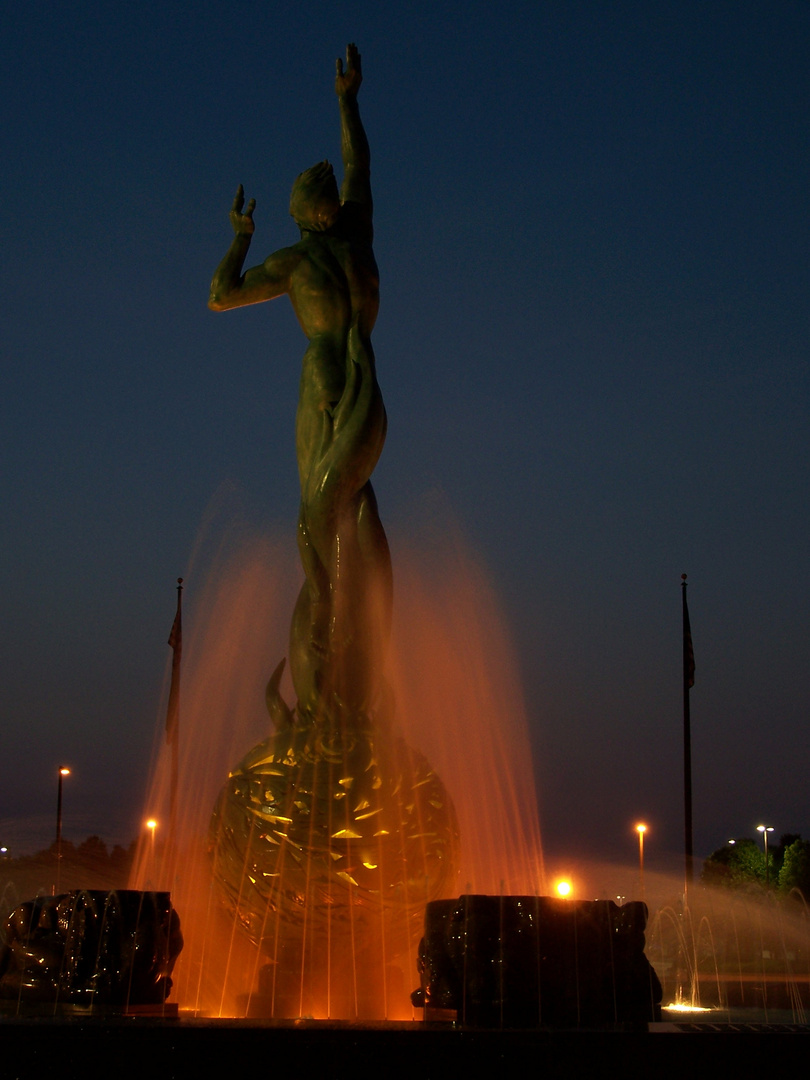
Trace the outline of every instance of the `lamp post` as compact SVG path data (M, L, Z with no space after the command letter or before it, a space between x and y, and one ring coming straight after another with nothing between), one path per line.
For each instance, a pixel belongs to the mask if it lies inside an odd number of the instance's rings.
M54 890L54 895L58 894L60 889L61 867L62 825L62 810L63 782L65 777L70 775L70 768L62 766L58 771L58 787L57 808L56 831L56 880Z
M769 866L768 843L768 834L774 832L774 827L764 825L764 824L757 825L757 830L763 834L764 842L765 859L766 867L766 889L769 889Z
M641 897L642 901L645 899L644 878L644 835L647 830L646 824L639 823L636 827L639 843L639 862L640 884Z
M149 861L151 874L154 874L155 870L155 831L158 823L155 818L150 818L145 824L150 833L150 854Z

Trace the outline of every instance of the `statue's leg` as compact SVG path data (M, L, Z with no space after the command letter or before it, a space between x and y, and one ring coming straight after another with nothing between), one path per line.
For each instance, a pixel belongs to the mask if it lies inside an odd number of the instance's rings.
M330 649L330 626L332 611L332 592L329 574L313 544L304 506L302 504L299 516L298 531L298 546L305 577L293 614L290 633L290 670L298 700L306 708L311 709L315 707L324 688L324 670L327 666Z
M369 481L361 491L357 519L357 535L360 557L373 594L372 601L376 615L375 634L385 650L390 634L393 592L393 578L390 551L386 535L379 515L376 497Z
M332 615L330 626L330 656L334 661L332 678L337 696L349 711L366 712L374 708L381 694L384 663L390 634L392 599L392 576L390 554L371 485L366 483L339 522L337 545L339 556L333 568Z
M386 415L376 378L370 343L362 340L354 327L348 336L347 377L339 403L326 411L319 400L321 423L329 413L331 441L325 428L319 431L314 412L299 402L298 445L302 496L298 540L306 581L297 603L291 631L291 669L299 701L314 710L316 702L328 711L365 712L379 695L383 662L390 631L392 588L390 553L369 479L385 441ZM301 382L309 394L312 384Z

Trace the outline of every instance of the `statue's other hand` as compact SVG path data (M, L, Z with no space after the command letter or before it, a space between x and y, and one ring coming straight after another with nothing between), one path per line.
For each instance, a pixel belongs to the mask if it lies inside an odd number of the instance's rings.
M336 62L336 81L335 86L336 92L339 97L345 96L352 97L356 96L362 81L361 57L355 44L351 43L346 48L346 67L344 72L343 61L339 57Z
M245 199L243 187L240 183L229 216L233 228L236 235L252 236L255 227L252 215L256 204L255 198L249 201L246 209L243 213Z

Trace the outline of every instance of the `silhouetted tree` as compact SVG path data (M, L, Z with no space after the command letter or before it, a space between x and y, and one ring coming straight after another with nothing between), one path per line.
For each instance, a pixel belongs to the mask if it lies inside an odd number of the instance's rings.
M778 882L779 876L782 867L786 849L795 841L801 838L799 834L794 834L789 833L782 834L778 843L769 845L769 860L770 866L769 879L771 886L776 887Z
M755 884L764 886L766 878L766 868L764 852L755 841L749 838L739 838L733 843L729 843L712 853L704 863L701 878L704 884L733 888L741 888Z
M712 853L704 863L701 879L705 884L733 888L742 888L766 884L766 868L764 850L757 842L750 838L739 838ZM770 845L768 853L769 870L767 877L770 886L786 893L796 886L810 899L810 842L802 840L801 835L788 833L781 836L778 844Z
M117 844L110 853L101 837L93 835L76 845L63 837L60 873L60 890L67 891L78 888L122 889L127 887L137 841L133 841L127 849ZM15 903L33 897L40 891L48 891L55 885L56 871L56 842L35 854L6 859L0 865L0 894L16 897ZM7 912L0 911L0 922ZM14 904L8 901L5 906L10 909Z
M126 848L120 845L115 845L109 857L111 873L117 878L125 882L128 880L137 847L137 840L133 840Z
M90 862L107 863L109 856L105 842L98 835L90 835L76 849L76 857L80 860Z
M806 899L810 900L810 841L803 840L798 835L790 844L785 847L782 865L779 873L778 884L781 891L789 892L793 888L799 888Z

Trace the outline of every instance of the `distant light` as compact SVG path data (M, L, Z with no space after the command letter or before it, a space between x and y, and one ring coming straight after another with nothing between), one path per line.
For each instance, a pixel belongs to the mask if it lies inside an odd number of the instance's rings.
M687 1013L702 1013L712 1011L710 1008L697 1006L684 1003L672 1003L662 1007L665 1011L669 1011Z
M154 819L150 819L145 822L147 828L153 831L157 826L158 822Z
M639 823L641 824L636 825L636 831L640 834L644 834L647 830L647 825Z
M66 776L70 775L71 771L70 768L66 767L62 767L58 770L62 776Z
M561 880L556 883L555 888L558 895L563 898L570 896L572 892L572 885L570 881L566 880Z
M736 844L736 840L734 839L729 839L728 842L729 845L734 845Z
M763 825L757 825L757 831L764 833L774 832L774 827L767 826Z

